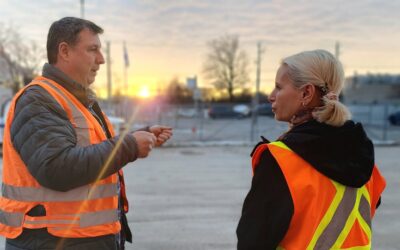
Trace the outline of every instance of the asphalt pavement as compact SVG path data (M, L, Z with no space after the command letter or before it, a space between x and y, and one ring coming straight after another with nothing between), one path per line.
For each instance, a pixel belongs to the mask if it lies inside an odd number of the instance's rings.
M250 120L219 120L215 121L205 120L203 124L196 120L180 119L182 120L168 123L175 128L174 138L164 147L154 149L148 158L138 160L124 167L128 198L130 202L130 210L128 214L128 220L133 232L134 238L133 244L127 244L127 249L148 250L222 250L235 249L236 243L235 231L239 219L243 201L250 187L251 180L250 153L253 144L250 140ZM400 198L399 193L400 181L399 146L384 147L376 146L376 161L387 181L387 187L382 198L382 203L373 221L373 249L393 250L400 249ZM262 117L259 121L257 134L268 135L268 139L274 139L287 128L285 124L273 122L270 117ZM4 238L0 238L0 250L4 245ZM400 138L395 130L391 135L396 135L396 140Z
M226 146L221 147L162 148L154 150L149 158L131 164L125 168L128 186L128 193L132 202L132 210L128 217L134 233L134 244L128 249L165 250L222 250L235 249L236 240L235 231L239 217L243 200L249 189L251 181L250 160L248 156L251 147L245 146ZM373 222L373 249L395 250L400 248L400 210L399 189L400 171L397 157L400 151L400 147L376 147L376 161L387 180L388 185L382 199L382 203Z
M250 146L205 146L201 147L168 147L155 149L147 159L139 160L128 165L124 168L128 195L130 202L130 211L128 215L128 220L134 235L134 243L127 245L127 249L150 250L222 250L235 249L236 239L235 231L240 214L242 203L250 187L251 179L250 160L249 156ZM382 203L373 222L373 243L374 249L394 250L400 247L400 207L399 190L400 170L398 160L400 147L376 147L376 161L387 180L388 184L382 198ZM0 238L0 246L4 246L4 238Z

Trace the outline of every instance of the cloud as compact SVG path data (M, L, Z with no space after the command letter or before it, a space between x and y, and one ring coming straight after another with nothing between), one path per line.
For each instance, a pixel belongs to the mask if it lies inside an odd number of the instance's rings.
M373 59L376 65L392 62L400 67L398 60L392 59L394 51L400 51L400 20L398 16L400 1L380 0L296 0L250 0L246 1L238 0L204 0L200 1L188 0L173 1L151 0L130 1L126 0L85 0L85 17L99 24L105 29L104 40L113 41L113 51L122 52L122 41L126 41L128 50L133 51L136 57L132 58L134 65L136 60L151 66L151 60L164 70L172 66L167 64L173 56L175 62L185 64L173 66L171 74L185 74L190 71L199 71L206 49L206 42L225 34L239 34L243 46L254 59L256 43L261 40L266 48L264 67L268 70L272 70L282 57L307 49L321 48L333 51L335 41L341 41L343 58L349 67L360 65L360 56L372 60L368 55L374 55ZM44 1L0 1L0 13L2 19L20 26L21 30L28 38L38 40L44 43L50 23L64 16L79 16L80 10L79 1L61 0L48 0Z

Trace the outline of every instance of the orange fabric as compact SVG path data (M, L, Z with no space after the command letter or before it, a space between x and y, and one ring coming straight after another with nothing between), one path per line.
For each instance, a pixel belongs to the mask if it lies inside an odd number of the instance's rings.
M19 236L22 232L23 228L21 227L13 227L1 224L0 225L0 230L1 228L0 235L1 235L5 237L13 239Z
M282 170L290 191L294 206L294 213L287 232L280 245L285 249L306 249L313 237L317 228L332 202L337 191L331 180L314 169L309 163L305 161L295 153L291 151L272 144L263 144L258 147L255 152L252 159L252 168L254 173L259 162L261 155L265 150L269 150ZM379 199L380 195L384 188L384 179L378 174L379 172L375 166L373 175L366 186L370 193L373 201L372 204Z
M373 218L375 214L376 208L376 206L379 200L380 196L380 195L383 191L386 185L386 183L378 168L375 166L373 170L372 176L376 176L367 183L367 187L370 194L371 200L371 217Z
M121 226L119 222L114 222L116 223L107 224L100 226L102 227L97 226L85 227L84 230L73 227L69 228L69 230L64 230L56 228L47 228L48 232L53 235L55 235L59 237L72 238L85 238L97 236L110 234L114 234L118 233L121 229Z
M346 248L350 248L356 246L367 246L369 243L369 239L367 235L361 227L357 219L356 220L346 239L343 243L341 247L341 248L345 249Z
M76 124L73 118L71 109L65 99L51 87L39 81L45 80L49 82L63 93L69 100L82 114L89 126L90 144L99 143L107 138L101 126L93 116L74 96L61 86L55 82L43 77L37 77L31 83L16 94L10 106L9 113L5 127L3 150L3 183L18 187L40 187L40 184L32 177L24 163L14 148L11 141L10 134L10 129L14 116L15 104L19 97L27 88L33 85L39 85L49 92L49 93L65 110L70 121L75 128ZM12 200L0 196L0 209L6 212L19 212L25 214L24 219L28 221L39 220L37 221L58 217L64 217L67 215L115 209L118 209L118 196L102 198L92 200L57 202L31 202ZM48 226L48 232L59 237L92 237L110 234L114 234L120 231L121 227L118 221L106 224L82 228L77 227L72 220L68 228L61 224L57 226L53 224ZM8 226L0 223L0 234L8 238L15 238L22 233L23 227L13 227ZM32 217L25 215L30 209L39 204L44 206L46 210L46 216L40 217ZM107 183L115 183L119 180L117 173L98 181L92 185ZM34 225L25 223L24 227L33 228L42 228L47 225ZM114 132L111 124L107 119L107 124L110 129L110 133L114 136ZM121 189L121 194L125 195L124 185ZM126 196L122 198L126 201Z

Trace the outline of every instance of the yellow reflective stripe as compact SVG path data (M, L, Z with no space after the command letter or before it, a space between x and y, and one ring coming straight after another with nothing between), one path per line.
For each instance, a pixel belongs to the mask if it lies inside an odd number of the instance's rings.
M278 250L284 250L286 249L281 246L279 246L275 249Z
M317 228L311 241L307 248L308 249L314 249L315 246L317 242L321 235L329 224L335 213L342 199L345 192L345 187L334 181L332 181L332 182L336 189L336 193L327 211L323 217Z
M340 249L350 232L351 228L353 227L356 220L357 219L358 219L362 228L367 235L369 239L369 247L371 243L371 229L362 217L359 211L359 209L361 198L365 192L366 188L365 186L357 190L356 203L355 203L351 213L350 214L345 226L339 236L337 240L333 246L334 249ZM366 197L368 201L369 199L369 195ZM364 247L366 246L361 246Z
M368 224L360 214L359 215L358 213L357 218L361 227L367 235L369 239L369 245L370 247L371 241L372 232L370 226Z
M370 209L371 204L369 192L365 185L359 189L347 187L332 180L331 181L336 189L336 193L330 205L318 226L307 248L308 249L314 249L321 236L327 228L333 221L334 216L339 206L343 202L349 203L349 201L344 201L344 196L347 189L355 190L351 193L355 194L351 200L355 202L353 206L349 211L347 220L343 220L345 223L337 238L337 239L329 249L343 249L341 247L348 236L357 218L362 229L366 234L369 239L369 244L365 246L358 246L349 248L345 248L349 250L362 250L371 249L371 228L368 222L364 218L361 213L364 211L364 217L368 213L360 207L361 198L365 198L363 202L365 205L365 200L368 202L368 209ZM268 143L286 150L292 151L287 145L280 141ZM279 245L276 249L283 250L284 248ZM346 200L350 198L346 196Z
M343 250L369 250L371 249L371 245L370 244L366 246L359 246L348 248L340 248Z
M356 200L352 210L341 233L339 235L336 241L333 246L334 249L340 249L340 248L347 237L351 229L354 224L357 217L358 209L360 201L361 195L361 194L360 190L357 190L356 196Z
M371 225L367 223L358 209L357 212L357 218L359 223L361 227L368 237L369 241L369 245L360 247L356 247L350 248L356 250L360 249L361 250L365 249L369 249L371 248L372 236L372 231L370 226ZM369 193L366 187L364 185L360 190L361 195L360 200L361 203L361 198L364 197L367 201L369 205L368 209L369 208L370 210L370 206L371 206Z
M292 151L287 145L280 141L277 141L269 143L270 145L274 145L290 151Z
M369 201L368 201L370 197L368 191L366 194L368 195L366 198L365 193L362 189L361 193L362 193L360 201L359 211L358 212L358 216L362 218L362 221L359 222L365 222L368 226L369 232L371 229L371 223L372 225L371 218L371 206ZM364 187L363 187L363 188L367 189ZM371 238L370 236L369 238ZM367 231L366 232L367 234Z
M370 198L370 194L369 194L368 190L365 185L361 188L361 191L362 195L366 198L369 204L371 204Z

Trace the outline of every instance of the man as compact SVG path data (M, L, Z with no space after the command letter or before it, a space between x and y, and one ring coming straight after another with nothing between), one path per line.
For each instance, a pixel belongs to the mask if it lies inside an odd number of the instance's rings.
M172 129L164 126L156 126L119 136L115 136L111 124L101 110L89 87L94 81L100 65L104 63L99 36L103 31L100 27L90 21L71 17L67 17L52 23L48 35L47 46L48 64L44 64L42 76L36 78L13 98L5 128L2 196L0 200L0 234L6 237L6 249L124 249L125 239L131 242L131 235L125 214L128 210L122 167L138 158L145 158L154 146L161 145L172 136Z

